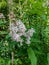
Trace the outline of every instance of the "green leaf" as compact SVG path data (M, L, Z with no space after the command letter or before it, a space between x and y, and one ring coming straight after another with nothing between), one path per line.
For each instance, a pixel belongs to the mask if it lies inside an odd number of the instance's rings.
M0 25L3 25L4 23L4 25L8 22L0 20Z
M0 31L0 35L3 34L8 34L8 32L4 31Z
M0 9L3 8L5 8L7 5L6 1L2 1L4 2L0 2Z
M48 65L49 65L49 54L48 52L47 57Z
M33 48L29 48L27 49L29 58L31 62L31 65L37 65L37 59L33 50L31 49Z

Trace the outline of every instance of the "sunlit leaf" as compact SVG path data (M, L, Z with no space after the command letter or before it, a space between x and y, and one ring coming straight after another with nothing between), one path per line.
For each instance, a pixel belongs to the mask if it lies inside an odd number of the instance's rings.
M29 58L31 62L31 65L37 65L37 59L33 50L31 49L33 48L29 48L27 49Z

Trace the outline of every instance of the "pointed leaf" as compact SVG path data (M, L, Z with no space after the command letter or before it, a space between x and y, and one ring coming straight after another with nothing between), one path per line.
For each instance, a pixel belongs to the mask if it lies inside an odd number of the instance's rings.
M37 59L33 50L31 49L33 48L29 48L27 49L29 58L31 62L31 65L37 65Z

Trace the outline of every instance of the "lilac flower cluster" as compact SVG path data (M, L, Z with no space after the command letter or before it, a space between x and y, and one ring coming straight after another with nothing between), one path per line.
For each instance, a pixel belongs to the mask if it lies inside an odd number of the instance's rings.
M17 42L20 42L21 45L23 45L23 41L24 41L21 37L21 36L25 36L26 38L26 44L30 44L30 40L33 35L33 33L36 31L32 28L27 31L25 30L27 30L25 26L21 21L22 20L18 20L14 23L15 22L10 23L9 30L10 28L10 35L12 39L13 40Z

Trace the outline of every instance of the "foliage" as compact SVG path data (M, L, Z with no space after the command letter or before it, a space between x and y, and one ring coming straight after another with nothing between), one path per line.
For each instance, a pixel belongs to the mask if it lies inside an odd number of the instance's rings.
M1 11L4 15L5 19L0 19L0 65L12 65L11 62L11 56L12 58L11 54L12 50L14 53L14 65L49 65L49 1L47 0L42 0L44 1L40 0L13 0L13 10L17 19L21 19L25 25L27 29L34 28L35 30L35 32L31 38L31 44L30 45L26 45L24 41L23 44L23 46L19 47L19 42L18 42L11 40L11 37L9 35L9 26L8 11L9 11L7 5L8 7L7 0L1 0L0 3L0 13ZM13 50L13 45L14 45L14 49ZM23 39L25 40L24 36Z

